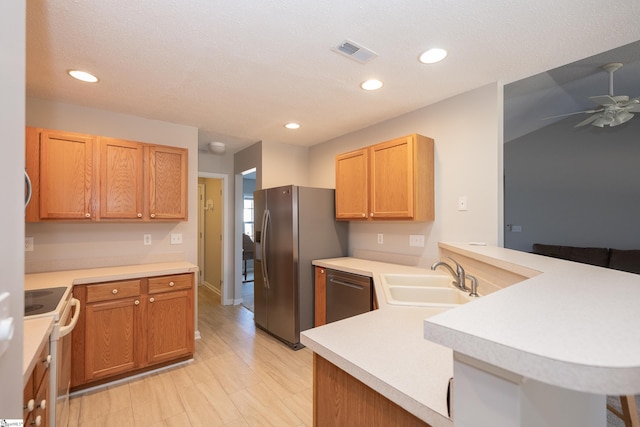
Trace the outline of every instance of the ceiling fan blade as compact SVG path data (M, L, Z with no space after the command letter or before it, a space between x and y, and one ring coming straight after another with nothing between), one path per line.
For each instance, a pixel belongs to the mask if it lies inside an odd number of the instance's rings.
M616 105L617 101L612 97L608 95L604 95L600 96L593 96L588 98L598 105L604 106L615 105Z
M636 98L631 99L627 102L626 102L621 106L623 107L625 111L632 112L640 112L640 97L636 97Z
M542 118L542 120L545 120L557 118L569 116L579 114L587 114L596 113L604 111L604 108L599 108L601 109L596 109L580 111L576 112L569 113L553 116Z
M603 117L603 114L594 114L574 126L575 128L579 127L584 126L591 123L600 118Z

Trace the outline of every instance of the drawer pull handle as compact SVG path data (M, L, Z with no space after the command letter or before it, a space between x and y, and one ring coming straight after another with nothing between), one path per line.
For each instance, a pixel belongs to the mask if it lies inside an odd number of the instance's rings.
M28 412L32 412L35 408L35 401L34 399L30 399L27 403L25 407L28 411Z
M52 357L51 355L47 355L47 356L43 362L44 363L46 368L50 368L49 367L51 363Z
M112 292L115 296L118 292L118 289L113 289Z
M138 213L137 216L139 218L143 217L142 216L142 213Z
M155 216L155 213L153 213L149 216L152 218L155 218L156 214Z
M91 216L90 213L85 213L85 217L88 218L92 217Z
M150 301L152 304L155 300L152 296L149 301Z
M40 426L42 423L42 418L39 414L32 423L33 425Z
M134 304L136 305L136 306L140 304L140 301L139 300L135 300Z
M47 404L46 399L44 399L40 402L39 407L40 408L44 410L46 410L46 406Z
M172 287L176 284L172 281L170 283L169 281L169 286Z

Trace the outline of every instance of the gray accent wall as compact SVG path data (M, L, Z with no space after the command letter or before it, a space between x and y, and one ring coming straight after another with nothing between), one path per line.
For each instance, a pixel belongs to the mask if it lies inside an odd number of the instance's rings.
M640 114L621 126L600 128L593 126L573 128L584 116L569 118L513 140L504 145L505 199L505 247L530 252L532 243L538 243L590 247L606 247L622 249L640 249Z

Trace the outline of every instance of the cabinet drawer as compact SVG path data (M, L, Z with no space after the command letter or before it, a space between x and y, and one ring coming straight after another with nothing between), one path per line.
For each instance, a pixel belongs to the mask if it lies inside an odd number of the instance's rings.
M140 295L141 291L141 280L137 280L113 282L97 285L87 285L87 296L86 301L87 303L112 300Z
M193 274L181 274L179 275L174 275L149 278L148 280L149 290L149 294L170 291L188 289L192 288L192 282Z
M38 357L37 362L34 368L33 374L34 380L34 390L37 390L41 385L46 373L49 369L50 364L50 360L49 355L50 355L49 348L49 343L47 342L44 347L42 351Z

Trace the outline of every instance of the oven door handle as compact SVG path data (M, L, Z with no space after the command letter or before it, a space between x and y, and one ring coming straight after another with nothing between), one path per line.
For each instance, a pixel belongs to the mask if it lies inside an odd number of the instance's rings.
M67 325L60 328L59 332L58 337L61 338L69 334L73 330L77 323L80 315L81 304L79 300L75 298L71 298L70 305L75 307L74 313L70 323Z

